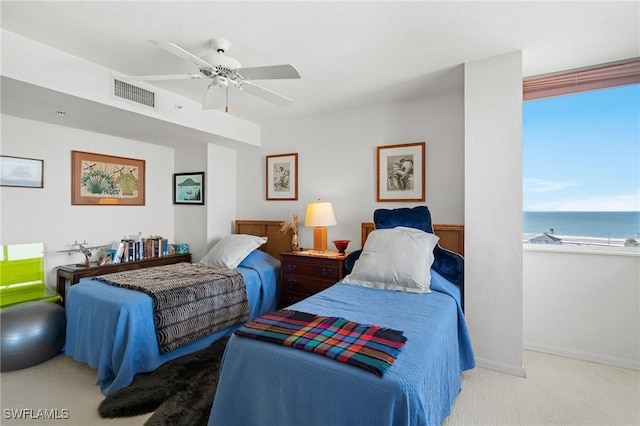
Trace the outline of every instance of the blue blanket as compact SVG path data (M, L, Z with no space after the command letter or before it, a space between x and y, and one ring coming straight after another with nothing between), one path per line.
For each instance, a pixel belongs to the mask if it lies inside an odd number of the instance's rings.
M431 294L417 294L374 289L340 283L288 308L317 315L345 317L357 322L402 330L407 339L401 353L382 378L342 363L310 353L255 340L231 336L225 353L218 386L208 425L218 426L270 424L287 425L369 424L382 425L439 425L450 413L452 405L461 388L461 372L476 366L467 327L460 306L460 295L457 287L432 270Z
M80 283L69 288L66 304L67 318L67 334L65 352L76 360L85 363L97 370L97 381L104 395L129 386L135 374L152 371L169 361L205 348L217 340L232 333L239 325L227 328L165 354L159 354L154 324L152 299L147 295L136 291L115 287L89 279L82 279ZM237 270L244 276L249 302L249 320L275 309L277 304L277 284L280 272L280 262L257 249L241 263Z

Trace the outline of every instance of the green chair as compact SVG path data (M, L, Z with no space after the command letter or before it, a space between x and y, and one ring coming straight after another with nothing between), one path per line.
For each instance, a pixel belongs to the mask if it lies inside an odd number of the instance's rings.
M28 301L42 301L59 302L63 299L57 292L45 286L44 246L41 242L31 244L3 245L0 254L0 309L9 306Z

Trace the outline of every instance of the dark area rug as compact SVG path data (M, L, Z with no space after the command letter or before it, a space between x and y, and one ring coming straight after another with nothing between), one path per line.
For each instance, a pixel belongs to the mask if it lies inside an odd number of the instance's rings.
M228 337L214 343L209 347L203 350L166 363L153 372L136 375L131 385L126 388L108 395L100 405L98 411L103 418L128 417L154 412L144 425L149 426L180 425L206 425L208 420L219 377L219 368Z

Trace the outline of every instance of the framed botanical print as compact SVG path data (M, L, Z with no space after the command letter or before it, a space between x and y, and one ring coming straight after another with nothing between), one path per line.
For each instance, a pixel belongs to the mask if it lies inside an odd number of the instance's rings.
M112 156L78 151L72 151L71 196L71 205L145 205L145 161L136 159Z
M396 202L425 201L425 142L418 142L397 145L377 146L377 184L376 193L378 202Z
M173 175L173 204L204 205L205 201L205 172L193 172L191 173L177 173Z
M272 155L266 156L266 200L298 200L298 153L290 153L288 154Z

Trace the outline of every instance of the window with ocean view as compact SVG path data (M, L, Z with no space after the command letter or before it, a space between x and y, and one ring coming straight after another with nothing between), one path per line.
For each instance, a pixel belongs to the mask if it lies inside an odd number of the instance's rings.
M523 243L629 247L639 250L640 241L640 83L525 101L523 107Z

